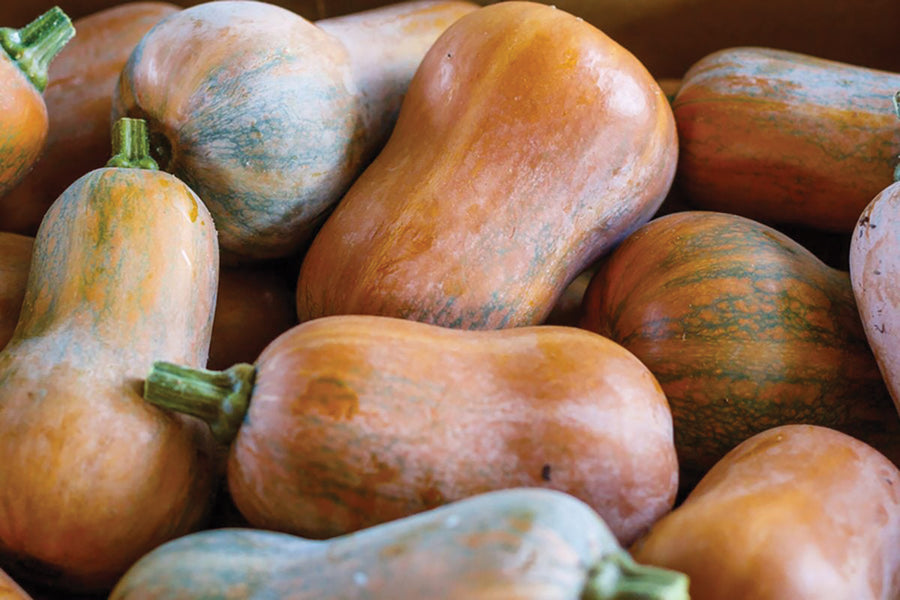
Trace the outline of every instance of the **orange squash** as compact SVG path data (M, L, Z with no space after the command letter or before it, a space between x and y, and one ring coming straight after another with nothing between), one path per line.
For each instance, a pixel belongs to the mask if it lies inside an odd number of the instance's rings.
M520 486L547 487L569 492L597 510L620 540L627 544L673 506L677 484L677 471L669 410L665 398L649 371L622 347L602 337L576 328L538 327L479 332L454 330L400 319L371 316L336 316L306 322L277 337L252 365L237 365L224 372L189 369L168 363L157 363L145 382L145 398L157 405L205 418L222 443L231 443L226 479L236 506L253 526L320 538L351 532L489 490Z
M888 459L863 442L831 429L808 425L787 425L760 432L736 447L715 465L679 507L656 523L648 534L631 548L636 561L685 572L690 580L690 597L694 600L814 600L824 599L891 600L900 596L900 472Z
M0 221L3 230L33 236L50 204L76 179L89 171L103 166L109 157L110 117L113 88L129 55L142 36L162 17L180 9L176 5L163 2L129 2L76 20L73 24L79 34L62 49L50 65L48 85L43 95L48 117L49 128L42 155L31 172L14 188L5 195L0 195Z
M56 6L21 29L0 28L0 84L4 90L0 97L0 197L7 192L26 175L38 158L46 140L48 125L47 109L42 94L47 84L49 64L60 50L73 36L75 31L67 15ZM0 230L6 230L4 220L0 220Z
M72 184L49 209L36 236L24 301L15 334L0 354L0 568L21 579L70 591L106 591L136 559L157 545L199 527L208 512L214 476L213 449L208 430L202 423L158 410L141 399L139 383L154 359L166 358L198 366L206 364L218 269L216 237L211 217L196 195L180 180L154 169L146 151L148 142L141 122L128 121L117 124L111 166L91 171Z
M568 13L543 4L512 1L480 8L452 24L430 49L414 77L387 145L354 184L318 233L302 263L297 290L298 317L301 321L333 314L373 314L417 320L455 328L488 329L538 324L545 318L570 280L655 212L670 188L678 152L670 106L658 84L632 55L594 27Z
M846 233L852 231L863 209L879 191L890 184L900 141L900 129L890 100L900 87L900 74L831 61L793 52L765 48L743 47L723 50L704 57L689 69L673 102L681 149L677 181L694 207L743 215L766 223L793 224Z
M0 232L0 350L4 347L10 338L17 322L25 293L27 277L32 254L33 238L12 233Z
M900 412L900 180L887 187L872 200L863 212L851 240L849 257L852 288L858 305L865 333L898 412Z
M636 564L620 545L602 519L585 504L565 494L549 490L520 488L480 494L430 511L325 541L314 541L276 532L245 529L223 529L196 533L165 544L141 559L118 583L109 600L211 600L218 597L257 600L276 598L316 598L416 600L497 600L501 599L534 600L687 600L687 579L679 572Z
M590 283L584 301L581 326L611 338L633 352L658 378L671 406L683 483L689 487L730 449L753 434L775 426L796 422L830 426L860 438L900 463L900 423L867 342L847 272L830 268L792 239L763 224L736 215L688 210L655 219L631 235L607 257Z
M278 336L297 324L293 298L293 285L285 267L279 263L261 263L250 266L239 266L225 267L220 271L215 314L211 333L209 358L206 366L211 369L224 369L236 363L254 361L261 351Z
M304 249L318 226L363 167L394 109L395 94L403 92L416 64L446 22L470 7L466 2L433 3L434 17L418 5L408 14L393 8L375 31L358 31L371 60L350 51L342 40L352 38L350 22L331 23L340 38L289 11L265 2L231 0L198 4L166 18L140 41L124 68L113 101L113 115L146 118L154 140L152 149L161 167L188 183L204 200L215 219L225 260L234 263L291 256ZM426 34L415 33L416 44L397 43L394 21L415 22L418 13ZM371 13L362 22L378 22L380 13Z

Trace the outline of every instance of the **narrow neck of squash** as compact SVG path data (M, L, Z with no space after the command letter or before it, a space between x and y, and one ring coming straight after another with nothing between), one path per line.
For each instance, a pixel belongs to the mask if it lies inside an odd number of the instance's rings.
M146 122L142 119L123 117L116 121L113 127L112 138L112 156L105 166L109 167L128 168L154 170L158 170L158 165L150 154L149 133Z
M144 384L144 398L149 402L164 409L191 415L208 423L216 440L225 445L230 444L235 437L248 409L256 371L253 365L242 363L237 364L224 371L195 369L161 361L155 363Z
M689 600L688 578L685 574L675 571L636 563L624 549L606 556L591 570L587 585L582 596L583 600Z
M25 74L40 93L46 89L50 63L75 34L75 30L68 16L58 7L53 7L33 21L20 29L0 28L0 44L9 56Z

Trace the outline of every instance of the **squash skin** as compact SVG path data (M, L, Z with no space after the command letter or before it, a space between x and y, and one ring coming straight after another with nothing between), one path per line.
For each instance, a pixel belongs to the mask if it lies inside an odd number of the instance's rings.
M343 534L493 489L521 486L554 488L576 496L597 510L622 542L629 543L674 505L678 475L669 409L657 382L645 367L616 343L576 328L540 327L486 332L458 331L394 318L366 316L338 316L306 322L277 337L258 358L250 406L230 449L227 471L229 490L236 506L252 526L319 538Z
M11 337L17 323L25 292L34 239L30 237L11 233L0 232L0 350L4 347Z
M278 336L297 324L291 279L282 265L277 263L227 267L220 270L216 306L210 342L210 350L207 369L224 369L236 363L254 361L263 349Z
M0 565L18 578L70 591L107 591L132 562L158 544L197 528L207 514L214 477L211 438L201 422L164 413L142 401L138 382L154 359L165 356L199 366L206 362L218 274L217 243L211 217L194 193L171 175L142 169L100 168L75 181L50 208L37 234L23 307L13 338L0 354L0 528Z
M27 593L7 574L2 570L0 570L0 600L33 600L31 596Z
M35 161L33 169L8 193L0 196L0 221L4 230L34 237L42 218L51 204L73 181L91 170L104 166L109 156L112 93L121 71L133 48L147 31L164 16L181 9L176 5L164 2L129 2L87 16L73 22L77 35L63 48L50 65L48 85L43 95L48 121L48 129L39 160Z
M833 427L866 441L896 461L900 460L896 440L900 424L862 329L848 274L826 266L806 249L770 227L737 215L689 210L655 219L628 238L607 258L591 282L585 296L581 326L611 338L635 354L657 377L670 402L683 484L692 485L729 450L755 433L778 425L801 422Z
M160 547L138 562L118 583L109 600L193 599L230 597L310 599L327 597L347 599L379 598L480 599L498 598L572 600L605 597L581 594L595 564L619 550L617 542L601 519L588 506L560 492L537 489L515 489L483 494L401 520L321 543L274 532L239 529L221 529L187 536ZM686 599L686 594L673 593L669 598ZM640 597L663 598L652 594Z
M896 408L900 413L900 182L896 182L887 187L872 200L861 215L850 243L850 274L852 287L866 335Z
M900 595L900 522L900 472L888 459L866 444L832 429L808 425L786 425L761 432L741 444L720 460L681 505L654 525L650 532L631 549L637 561L683 571L691 578L690 592L692 600L809 600L825 598L837 600L889 600Z
M846 233L851 233L862 210L877 193L891 183L900 134L890 98L900 87L900 73L880 71L780 50L750 47L730 48L706 56L689 69L673 102L681 150L677 178L694 208L738 214L771 224L793 224Z
M146 118L152 130L171 145L172 161L158 158L161 167L187 182L207 203L219 230L223 261L234 263L284 257L304 250L314 232L374 152L385 120L391 116L393 98L387 93L383 107L367 81L355 79L359 58L348 51L342 40L289 11L267 3L239 0L199 4L166 19L139 43L123 72L114 99L113 115ZM365 74L381 84L400 63L385 60L376 73ZM412 74L391 74L390 79L402 85ZM416 36L421 59L428 36ZM408 49L385 36L379 42ZM447 14L455 14L457 4L447 4ZM349 27L333 26L350 37Z
M545 5L527 2L501 2L470 13L451 25L429 50L412 81L392 135L384 149L356 181L318 233L304 259L298 280L297 310L300 321L333 314L377 314L465 329L491 329L538 324L544 319L570 280L656 211L670 186L678 154L674 123L669 105L659 86L634 57L595 28L569 14Z
M45 142L48 130L48 116L42 95L34 85L16 65L5 52L0 49L0 80L3 86L3 92L0 96L0 197L11 189L27 174L39 157ZM5 222L0 227L7 230Z

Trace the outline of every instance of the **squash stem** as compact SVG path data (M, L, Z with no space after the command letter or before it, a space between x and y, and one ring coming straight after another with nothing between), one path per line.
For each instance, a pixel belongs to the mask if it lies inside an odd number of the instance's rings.
M149 134L146 121L142 119L123 117L116 121L113 127L112 138L112 156L105 166L111 167L159 170L158 165L150 154Z
M591 570L589 580L582 596L582 600L688 600L688 577L683 573L659 567L637 564L625 549L606 556Z
M248 409L256 371L254 366L246 363L239 363L223 371L217 371L190 368L163 361L156 361L144 383L144 399L161 408L194 416L208 423L215 439L226 446L235 438Z
M75 29L70 19L57 5L41 15L30 23L19 29L7 28L0 28L0 45L34 85L42 93L46 88L50 63L75 34Z

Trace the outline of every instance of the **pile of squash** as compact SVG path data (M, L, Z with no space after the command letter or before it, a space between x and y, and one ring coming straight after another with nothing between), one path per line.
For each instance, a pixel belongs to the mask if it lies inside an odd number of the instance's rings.
M0 598L183 599L193 598L566 599L892 599L900 596L900 177L900 74L760 45L723 48L698 60L677 81L657 79L632 52L576 13L528 1L415 0L313 21L279 5L249 0L217 0L184 7L161 2L126 2L73 20L56 6L24 26L0 31Z

